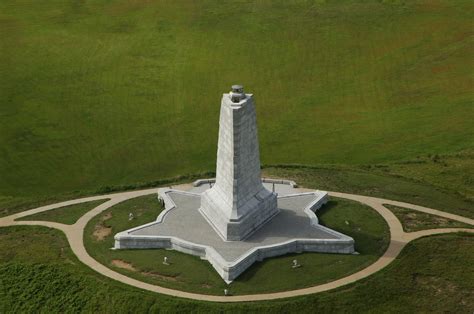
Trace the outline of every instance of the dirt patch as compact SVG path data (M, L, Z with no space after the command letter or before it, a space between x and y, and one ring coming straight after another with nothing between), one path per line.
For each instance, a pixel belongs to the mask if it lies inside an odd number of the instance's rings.
M452 222L450 220L440 217L433 217L433 220L434 224L439 225L445 225L449 226Z
M151 272L144 272L140 271L133 266L132 264L122 260L121 260L116 259L111 261L112 265L119 268L124 269L135 272L139 272L141 274L145 276L150 277L161 280L167 281L171 281L175 282L179 281L177 276L172 276Z
M403 220L405 227L409 232L417 230L421 228L424 229L440 228L457 226L457 223L448 219L441 217L432 216L418 215L414 213L406 214Z
M407 213L405 217L410 224L414 226L419 225L424 225L429 223L430 224L438 226L449 225L450 221L447 219L440 217L435 216L429 217L428 216L424 217L420 217L415 213Z
M447 293L454 293L460 289L454 284L450 282L437 277L431 276L426 276L420 275L415 277L415 282L418 284L428 289L435 295L443 295Z
M141 274L158 279L168 281L172 281L176 282L179 281L178 278L178 276L172 276L164 275L156 273L150 272L141 272Z
M407 218L412 219L417 219L417 217L416 213L408 213L406 216Z
M132 271L136 272L137 271L136 268L133 267L133 265L122 260L112 260L111 264L116 267Z
M109 219L112 218L112 214L113 213L109 212L104 215L101 218L99 223L95 225L93 233L94 238L98 241L102 241L109 236L112 232L112 227L106 226L104 222Z
M103 225L96 225L93 235L97 241L102 241L110 235L112 231L112 229L111 227L107 227Z

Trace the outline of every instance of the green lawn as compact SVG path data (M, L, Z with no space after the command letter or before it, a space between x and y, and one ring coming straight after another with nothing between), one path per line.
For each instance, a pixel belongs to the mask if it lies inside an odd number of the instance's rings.
M267 164L287 163L316 164L372 164L412 159L419 155L453 153L474 146L472 92L473 46L470 38L474 2L466 0L369 1L186 1L128 1L5 0L0 3L0 199L4 202L33 197L39 198L76 191L95 190L103 186L145 182L183 174L214 170L220 97L234 83L242 83L256 98L262 161Z
M474 226L453 220L412 210L391 205L385 204L384 206L392 211L395 215L401 221L403 228L405 232L412 232L422 230L438 228L474 228Z
M168 297L133 288L108 279L81 264L72 253L63 234L57 230L41 227L17 226L0 229L0 312L95 312L120 313L197 312L220 313L224 312L241 313L280 313L349 312L353 313L380 312L446 312L471 313L474 309L474 269L472 263L463 263L459 262L474 259L474 236L466 234L453 234L419 239L407 246L393 263L375 275L348 286L333 291L297 298L274 301L237 304L219 304L193 301Z
M374 262L386 249L389 239L389 230L383 218L370 208L358 203L334 198L318 214L322 224L353 237L356 243L356 249L361 255L347 255L306 253L270 259L254 264L228 287L208 262L197 257L177 252L165 250L110 250L114 243L113 237L116 233L154 220L160 211L160 207L156 197L145 196L123 202L107 210L90 221L85 228L84 239L88 253L105 265L125 274L144 281L172 288L200 293L221 295L224 288L229 288L233 294L243 294L290 290L328 282L357 271ZM135 221L128 221L128 213L142 208L141 215ZM106 238L97 238L98 225L110 230ZM296 269L291 268L292 260L296 258L303 267ZM171 262L171 266L166 266L161 263L166 255Z
M100 200L96 201L93 201L62 207L55 209L31 215L20 218L15 220L23 221L21 220L33 221L37 220L42 221L50 221L62 223L72 225L81 217L86 213L92 209L105 202L105 200Z

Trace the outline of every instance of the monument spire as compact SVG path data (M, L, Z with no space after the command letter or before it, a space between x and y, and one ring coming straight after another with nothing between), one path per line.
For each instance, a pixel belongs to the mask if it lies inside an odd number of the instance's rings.
M250 235L272 217L278 213L277 200L276 194L265 189L261 181L260 172L260 162L258 136L254 101L252 94L245 94L241 85L232 85L232 91L222 97L220 113L218 147L217 153L216 184L202 195L200 211L221 237L225 240L241 240Z

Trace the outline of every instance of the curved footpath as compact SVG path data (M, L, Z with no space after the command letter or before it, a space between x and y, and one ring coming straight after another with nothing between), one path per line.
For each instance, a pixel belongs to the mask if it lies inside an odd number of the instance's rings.
M459 228L431 229L408 233L404 232L401 223L392 212L382 205L388 204L411 209L465 223L474 226L474 220L472 219L412 204L365 196L334 192L329 192L330 196L353 200L368 205L378 212L387 222L389 226L391 237L389 246L385 253L373 264L355 273L340 279L324 284L296 290L273 293L262 294L227 296L216 296L185 292L166 288L139 281L116 272L99 263L87 253L83 241L83 234L86 224L95 216L114 205L132 198L157 193L158 188L144 190L116 193L107 195L88 197L40 207L11 215L0 219L0 227L19 225L39 225L59 229L65 233L72 250L79 260L99 273L110 278L135 287L167 295L205 301L226 302L261 301L292 297L317 293L337 288L354 282L371 275L385 267L395 259L407 243L424 236L461 231L474 233L474 229ZM43 221L14 221L18 218L57 208L100 199L109 199L85 214L74 225L67 225L59 223ZM187 190L192 186L188 184L172 187L176 189Z

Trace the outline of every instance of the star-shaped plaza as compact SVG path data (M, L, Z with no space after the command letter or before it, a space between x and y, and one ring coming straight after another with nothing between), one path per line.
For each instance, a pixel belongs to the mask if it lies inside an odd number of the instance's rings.
M278 205L279 213L268 222L248 237L241 241L225 241L213 228L199 210L202 195L210 186L206 183L197 186L188 191L168 189L160 189L159 193L160 197L165 203L165 209L159 216L156 221L116 234L116 248L122 249L131 248L169 248L199 256L209 261L225 281L231 282L256 261L260 261L269 257L306 251L332 253L354 253L353 239L319 224L315 211L327 202L327 193L322 191L315 191L302 193L286 182L282 183L263 183L266 189L275 189L278 193Z

